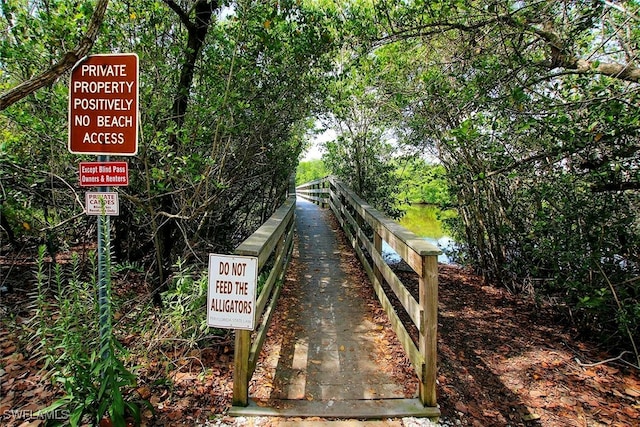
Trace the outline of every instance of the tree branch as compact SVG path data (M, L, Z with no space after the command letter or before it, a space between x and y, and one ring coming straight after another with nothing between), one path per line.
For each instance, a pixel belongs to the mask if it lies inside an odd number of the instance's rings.
M468 24L460 22L434 22L395 31L388 35L374 40L373 46L379 46L417 37L426 37L444 33L454 30L465 32L472 32L492 24L500 23L523 32L537 35L550 49L550 55L549 60L533 64L543 66L550 69L561 68L574 71L580 74L598 74L635 83L640 83L640 69L634 65L614 62L609 63L580 58L570 52L560 36L550 30L540 28L530 22L517 20L510 12L495 17Z
M190 20L188 14L177 4L172 0L164 0L168 7L174 11L178 16L189 32L193 31L194 24Z
M599 62L579 58L569 52L560 37L552 31L537 28L536 26L518 22L510 15L502 15L499 20L512 27L535 34L548 45L551 50L551 55L550 60L538 65L543 65L549 68L562 68L575 71L582 74L598 74L635 83L640 82L640 68L630 64L625 65L614 62L609 63Z
M5 109L16 102L43 87L53 83L56 80L64 73L70 69L82 58L88 54L96 39L103 21L109 0L98 0L90 21L87 31L78 45L71 51L66 53L62 59L44 72L31 78L15 87L0 95L0 111Z
M640 182L620 182L616 183L597 184L591 186L591 191L595 193L615 192L622 191L636 191L640 190Z

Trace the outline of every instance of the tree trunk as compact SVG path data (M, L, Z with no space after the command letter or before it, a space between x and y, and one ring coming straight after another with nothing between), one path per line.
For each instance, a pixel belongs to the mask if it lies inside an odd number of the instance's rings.
M172 0L165 0L166 4L179 16L188 33L187 44L185 48L185 59L181 70L180 77L171 113L171 120L175 125L175 129L169 136L168 141L175 153L179 148L179 135L184 123L197 60L209 29L213 13L218 7L218 2L214 0L198 0L193 7L196 14L192 22L187 13ZM172 254L176 240L178 227L174 218L168 218L159 228L159 250L162 260L159 271L160 286L163 286L170 273L172 264ZM178 208L172 194L162 196L160 210L171 215L177 214ZM173 188L172 181L167 188Z

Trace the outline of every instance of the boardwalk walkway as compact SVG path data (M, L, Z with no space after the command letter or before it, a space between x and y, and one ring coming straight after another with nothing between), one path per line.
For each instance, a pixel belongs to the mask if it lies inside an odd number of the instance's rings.
M297 244L277 310L276 320L272 326L255 373L250 391L254 401L245 414L312 416L317 415L341 418L364 418L394 416L419 416L423 409L416 399L405 399L405 385L401 379L393 377L391 363L398 362L390 358L381 320L373 317L372 299L363 298L362 289L370 285L364 274L354 271L354 256L349 246L339 244L338 231L332 225L331 212L305 200L298 199L296 208Z

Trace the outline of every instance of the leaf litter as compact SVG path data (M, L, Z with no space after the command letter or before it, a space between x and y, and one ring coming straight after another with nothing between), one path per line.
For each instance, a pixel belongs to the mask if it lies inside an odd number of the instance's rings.
M583 339L550 308L525 297L511 295L505 290L488 286L480 278L464 268L439 265L438 381L437 390L443 425L478 426L640 426L640 379L636 370L615 362L586 366L578 362L605 360L612 356L599 350L595 344ZM138 367L138 386L130 392L150 401L155 410L143 412L143 426L239 425L247 420L235 420L225 414L231 404L233 376L233 349L230 339L220 345L194 350L176 346L166 349L162 358L152 354L134 356L130 362ZM44 378L40 361L32 352L33 345L27 345L19 340L19 331L30 314L25 304L26 294L17 290L1 297L0 304L0 421L3 426L40 426L44 421L25 416L51 403L62 392ZM373 357L385 357L385 367L402 383L406 397L415 397L417 384L413 369L388 325L388 321L355 257L342 238L341 252L348 254L345 261L359 276L360 292L371 312L371 318L385 335L375 340L378 350ZM296 325L286 323L289 311L300 305L294 293L284 292L251 386L252 395L265 401L278 386L269 370L278 354L278 340L294 331ZM418 280L405 267L395 265L394 270L415 294ZM127 346L144 346L144 335L129 340L123 339ZM287 277L302 273L294 257ZM126 283L129 289L147 292L146 287L138 283ZM404 420L404 425L416 425L416 420ZM264 419L262 425L273 425L274 420ZM296 288L290 279L284 286Z

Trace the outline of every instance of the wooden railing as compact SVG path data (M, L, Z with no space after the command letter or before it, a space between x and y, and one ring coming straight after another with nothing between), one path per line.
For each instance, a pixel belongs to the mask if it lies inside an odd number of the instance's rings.
M295 212L296 196L292 179L289 189L289 194L286 200L266 222L256 231L236 248L234 252L237 255L257 257L259 276L265 271L269 271L268 277L264 283L256 301L256 316L257 326L254 331L244 330L235 330L234 380L233 385L233 406L248 406L249 400L249 382L254 372L259 354L265 339L271 318L273 314L282 288L281 283L293 249L293 241L295 226Z
M369 277L380 301L390 319L392 326L415 370L420 381L419 396L423 406L437 408L436 395L437 319L438 285L438 275L437 256L442 253L438 248L417 236L369 205L342 183L334 178L330 177L297 186L296 191L299 196L324 206L330 206L355 250ZM387 242L417 274L419 279L418 301L382 258L382 241ZM418 331L419 338L415 342L400 319L383 287L383 282L387 284L389 289L395 294Z

